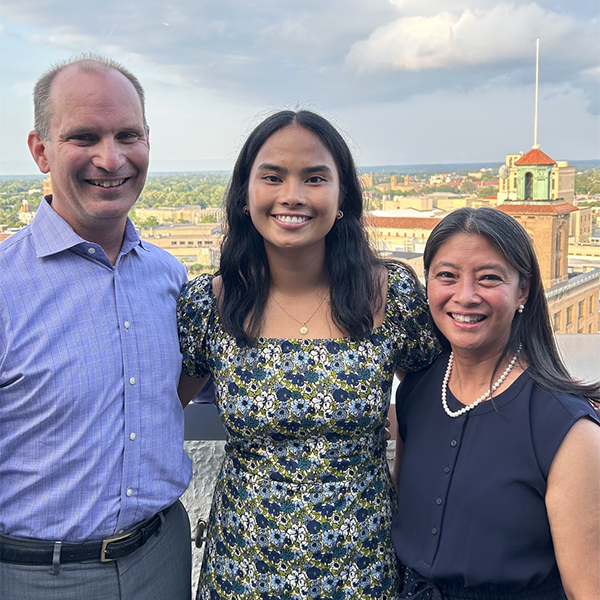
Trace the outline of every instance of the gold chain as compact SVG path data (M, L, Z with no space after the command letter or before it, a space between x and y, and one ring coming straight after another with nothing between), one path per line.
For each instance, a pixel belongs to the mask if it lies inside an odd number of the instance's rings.
M299 330L301 335L307 335L309 330L306 325L315 315L321 306L324 302L327 296L324 295L317 307L310 317L304 321L300 321L293 316L286 310L283 307L277 300L273 294L271 297L281 310L292 319L301 325Z

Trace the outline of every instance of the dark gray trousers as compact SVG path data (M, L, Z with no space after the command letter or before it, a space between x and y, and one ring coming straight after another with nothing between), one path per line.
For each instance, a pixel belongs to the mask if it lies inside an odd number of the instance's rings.
M154 535L142 548L119 560L107 563L93 562L64 564L57 575L51 574L51 565L35 566L0 563L0 600L191 600L191 540L189 520L183 505L178 501L168 513L158 535Z

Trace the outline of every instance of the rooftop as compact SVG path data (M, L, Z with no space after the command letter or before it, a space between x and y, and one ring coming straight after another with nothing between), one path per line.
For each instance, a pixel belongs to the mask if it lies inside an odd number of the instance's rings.
M553 165L557 163L555 161L539 149L532 149L527 153L516 161L514 164L519 166L524 165Z
M585 273L572 276L566 281L558 283L546 290L546 297L548 300L565 292L572 289L577 288L583 285L587 285L588 283L600 280L600 268L597 268Z
M365 215L365 224L370 227L391 228L432 230L442 219L438 217L380 217L369 215Z
M578 210L578 208L569 203L563 202L537 201L527 202L521 201L511 202L509 201L497 206L497 209L507 214L532 214L549 215L570 213Z

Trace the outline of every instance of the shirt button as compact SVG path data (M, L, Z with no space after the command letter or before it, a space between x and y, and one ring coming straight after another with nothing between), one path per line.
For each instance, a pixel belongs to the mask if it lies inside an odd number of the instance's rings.
M456 441L455 439L451 441L450 445L453 447L455 447L457 444L457 439Z
M134 385L136 381L135 377L131 377L129 381L130 384L133 385Z
M95 254L96 250L94 247L89 247L88 249L88 253L91 254Z
M136 433L134 432L132 432L129 437L131 441L134 441L136 438Z
M129 329L130 325L130 322L129 321L125 321L124 323L124 327L125 329Z
M126 492L127 497L132 497L130 496L134 493L133 492L132 488L128 488Z
M439 505L443 504L442 503L442 498L439 498L439 496L436 500L436 504Z
M450 469L447 465L444 469L444 473L448 474L450 471Z
M438 531L436 527L433 527L431 530L432 535L436 535Z

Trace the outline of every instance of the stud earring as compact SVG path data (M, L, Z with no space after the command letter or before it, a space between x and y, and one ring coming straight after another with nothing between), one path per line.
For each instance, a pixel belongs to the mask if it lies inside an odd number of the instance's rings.
M243 210L244 214L249 215L250 215L250 211L247 205L244 205Z
M342 219L344 215L343 211L339 210L338 211L336 215L336 220L338 220Z
M518 313L522 314L525 308L526 307L522 304L520 305L519 305L518 309Z

